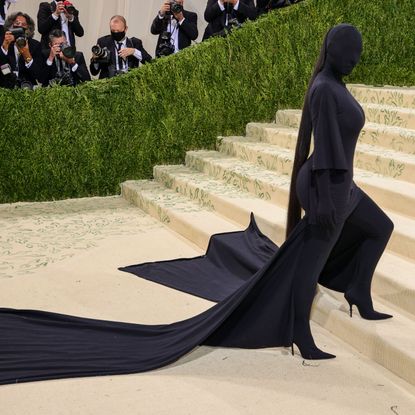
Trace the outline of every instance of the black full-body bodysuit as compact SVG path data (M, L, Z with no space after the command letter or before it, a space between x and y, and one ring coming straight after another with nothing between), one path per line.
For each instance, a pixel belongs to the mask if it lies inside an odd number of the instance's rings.
M123 374L141 372L161 367L173 362L199 345L251 348L297 345L305 358L328 358L333 356L320 351L315 345L310 331L309 316L317 282L331 289L344 292L349 303L358 305L362 316L377 319L389 317L373 311L370 288L373 272L393 229L393 224L381 210L353 181L353 157L357 139L364 122L364 112L347 90L336 67L338 62L345 67L350 64L343 46L340 51L342 56L337 58L334 50L335 65L329 58L311 86L308 96L314 137L314 151L299 171L296 184L298 197L306 213L280 249L260 232L253 219L246 231L212 235L206 255L196 258L135 265L122 269L148 279L218 302L215 306L189 319L166 325L145 325L87 319L42 311L0 309L0 384L73 377ZM333 29L326 39L327 55L333 45L350 44L349 34L357 30L348 25L340 25Z

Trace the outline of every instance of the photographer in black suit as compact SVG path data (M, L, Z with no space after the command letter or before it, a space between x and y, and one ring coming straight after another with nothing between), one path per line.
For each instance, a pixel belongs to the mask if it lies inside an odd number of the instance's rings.
M130 69L138 67L140 65L151 61L151 57L144 48L141 40L135 37L129 38L126 35L128 28L126 20L123 16L117 15L111 18L110 23L110 28L111 34L98 39L97 45L93 47L93 55L91 59L90 70L91 74L95 76L99 74L100 79L112 77L126 72Z
M258 15L260 15L266 13L275 9L280 8L286 7L299 2L303 0L257 0L257 5Z
M91 80L91 78L87 67L83 53L76 51L74 47L68 44L65 33L58 29L54 29L49 36L50 44L49 42L50 49L43 51L46 60L47 72L44 82L44 86L56 84L70 86L74 86L82 82Z
M0 64L1 68L0 77L0 85L4 87L11 88L17 87L31 89L39 82L42 82L45 70L42 55L40 43L32 38L34 34L35 24L32 18L28 15L22 12L18 12L10 15L5 22L5 35L0 50Z
M198 36L197 19L197 14L183 9L184 0L177 0L173 1L165 0L161 6L160 11L153 21L151 28L151 33L159 36L156 49L156 56L165 56L179 51L191 45L191 41L196 40Z
M38 29L41 35L41 43L43 49L48 49L49 45L49 33L53 30L57 29L62 30L65 34L68 42L71 46L75 46L76 43L75 36L82 37L84 34L84 30L79 20L79 12L70 1L57 1L55 0L50 3L46 2L40 3L37 17L38 25Z
M205 20L209 23L204 33L203 40L207 39L212 36L226 33L226 31L236 25L237 26L249 19L254 20L257 16L256 8L253 0L208 0L204 15Z

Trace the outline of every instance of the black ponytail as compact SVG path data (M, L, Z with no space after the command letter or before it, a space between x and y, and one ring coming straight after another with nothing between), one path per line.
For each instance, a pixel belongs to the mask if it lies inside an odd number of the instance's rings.
M299 171L309 156L312 131L312 125L311 114L309 106L309 96L311 87L317 75L324 67L326 59L327 39L330 29L325 36L318 60L315 66L313 74L309 82L304 102L295 153L293 168L291 178L287 218L286 239L301 219L301 206L297 196L296 189L297 176Z

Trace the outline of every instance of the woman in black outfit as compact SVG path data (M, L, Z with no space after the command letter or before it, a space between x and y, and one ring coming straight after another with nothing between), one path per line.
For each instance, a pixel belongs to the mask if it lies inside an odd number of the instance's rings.
M0 384L73 377L107 375L142 372L164 366L175 361L199 345L248 348L255 348L297 345L303 357L309 359L327 359L335 356L320 350L315 344L310 330L309 319L317 282L331 289L343 292L352 312L352 305L358 306L361 317L368 319L384 319L392 316L376 312L373 308L370 289L373 272L393 229L393 224L375 203L353 183L353 158L356 142L365 119L362 108L347 90L342 80L359 61L362 49L361 35L352 25L342 24L333 28L326 35L319 59L306 96L293 169L288 218L287 239L279 249L260 232L253 221L246 231L213 235L206 255L192 259L159 262L128 267L123 270L202 297L218 301L215 306L191 318L167 325L145 325L87 319L41 311L0 309ZM314 152L309 156L312 130L314 134ZM301 220L301 206L306 212Z

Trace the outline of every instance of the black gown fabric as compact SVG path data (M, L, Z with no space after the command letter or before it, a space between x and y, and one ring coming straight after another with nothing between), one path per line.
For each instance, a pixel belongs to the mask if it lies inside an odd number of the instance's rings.
M363 111L342 83L321 73L315 80L310 102L313 121L315 149L313 154L302 168L297 181L297 192L306 214L280 248L259 232L253 220L247 231L213 235L206 256L188 260L167 261L128 267L124 270L183 291L219 302L203 313L182 321L166 325L146 325L88 319L42 311L26 310L0 309L0 385L40 380L143 372L170 364L199 345L251 348L287 346L293 343L295 314L298 309L298 287L304 279L316 279L329 288L344 292L359 269L354 259L359 257L359 221L354 218L357 228L346 226L356 209L360 217L371 216L367 209L376 209L353 182L353 153L360 130L364 122ZM324 267L314 270L319 275L309 275L309 265L301 263L306 246L308 258L313 258L313 241L308 235L320 237L314 224L316 197L312 172L319 167L343 171L343 180L334 175L330 186L334 201L339 212L337 228L327 242L320 238L318 248ZM306 295L314 295L313 285ZM322 246L327 252L320 253ZM375 255L371 263L376 264Z

